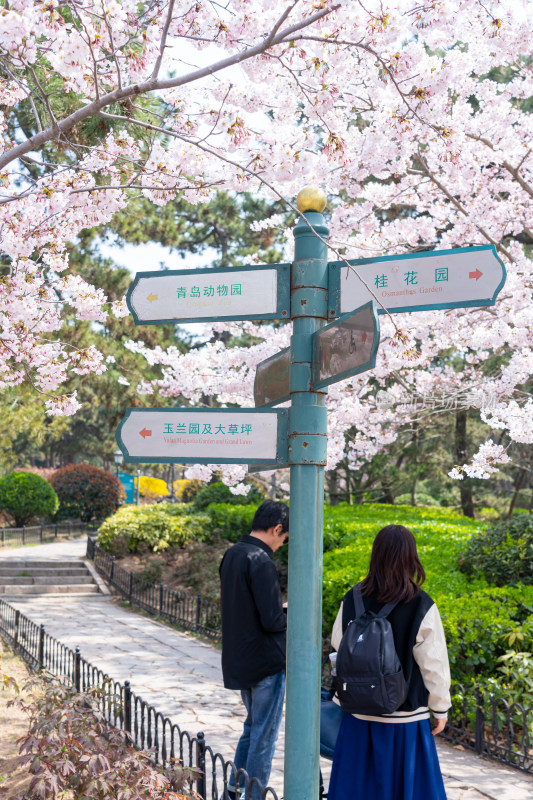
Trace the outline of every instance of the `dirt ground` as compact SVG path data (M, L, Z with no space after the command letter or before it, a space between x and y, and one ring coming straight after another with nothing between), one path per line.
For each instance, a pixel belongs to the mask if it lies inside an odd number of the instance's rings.
M173 547L160 553L145 552L117 558L116 563L122 567L137 574L145 579L148 585L162 583L170 589L202 594L206 600L219 601L219 583L218 568L224 554L231 544L228 540L209 544L191 542L184 548Z
M29 783L29 777L26 768L17 768L18 749L16 741L27 732L27 718L18 707L6 707L9 701L17 697L17 691L10 685L7 689L0 690L0 798L7 798L21 793ZM0 677L6 675L15 679L24 696L23 688L30 676L29 672L23 660L14 655L0 638Z

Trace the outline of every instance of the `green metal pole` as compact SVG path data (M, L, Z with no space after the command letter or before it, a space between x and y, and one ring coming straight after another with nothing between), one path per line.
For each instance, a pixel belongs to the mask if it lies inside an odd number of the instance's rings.
M291 278L291 316L293 320L290 377L291 405L289 413L290 513L286 723L284 800L315 800L319 794L319 732L322 596L322 559L324 468L326 462L327 422L324 390L311 392L312 334L325 324L327 317L327 246L315 236L312 229L302 219L294 228L295 254ZM312 227L326 240L329 231L320 212L326 203L322 192L305 190L299 196L299 207Z

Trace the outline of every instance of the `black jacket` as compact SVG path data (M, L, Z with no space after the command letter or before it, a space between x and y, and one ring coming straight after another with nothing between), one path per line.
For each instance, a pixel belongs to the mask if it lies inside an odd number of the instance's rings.
M258 538L247 535L227 551L220 565L222 617L222 666L225 688L246 690L266 677L285 669L286 651L286 615L283 609L278 575L272 559L273 551Z

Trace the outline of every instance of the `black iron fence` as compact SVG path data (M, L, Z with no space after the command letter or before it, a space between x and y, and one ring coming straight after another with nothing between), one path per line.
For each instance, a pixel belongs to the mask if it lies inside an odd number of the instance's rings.
M93 561L96 569L130 604L177 624L187 629L205 635L214 641L221 641L220 605L206 600L199 594L194 595L181 591L172 590L161 584L148 586L133 572L125 569L115 562L115 557L111 556L100 548L90 536L87 543L87 557Z
M446 739L455 743L459 743L479 754L529 773L533 773L533 754L532 747L533 725L533 706L525 707L517 702L513 702L482 688L466 689L461 684L454 684L452 688L452 709L449 716L449 722L442 736Z
M122 683L112 679L82 657L78 648L73 650L47 633L44 626L36 624L4 600L0 599L0 634L14 650L25 659L34 671L44 670L71 685L78 691L85 691L93 687L99 689L101 709L108 723L127 732L136 747L151 751L154 762L165 765L177 761L186 767L193 767L201 772L193 787L203 800L228 800L228 785L234 765L208 745L202 731L194 735L182 729L168 717L131 690L129 680ZM270 787L262 788L256 779L249 779L244 769L236 773L237 784L242 784L239 795L247 788L247 793L265 800L278 800L276 792Z
M533 707L527 707L479 688L466 688L456 683L452 688L452 706L447 727L442 735L447 740L461 744L479 754L529 773L533 772L532 738L533 734ZM220 610L218 605L204 600L201 596L170 590L162 584L146 589L134 573L126 570L115 563L115 559L100 548L93 539L88 539L87 556L93 560L98 571L131 603L153 614L163 617L188 629L205 634L215 641L220 641Z
M23 526L18 528L8 528L4 527L0 528L0 546L9 546L52 542L61 538L70 538L76 536L82 536L95 529L96 523L89 523L77 521L60 523L47 525Z

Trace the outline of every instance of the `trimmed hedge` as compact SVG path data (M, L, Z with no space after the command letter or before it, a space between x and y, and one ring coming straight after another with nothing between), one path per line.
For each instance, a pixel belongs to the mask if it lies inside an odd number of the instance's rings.
M416 498L416 507L422 506L423 507L433 506L440 507L440 502L430 495L423 493L417 493ZM411 501L411 494L402 494L395 498L395 503L408 505L412 505L410 501Z
M115 555L123 555L129 552L134 553L147 550L158 552L165 550L172 546L182 547L190 540L204 541L210 534L209 517L204 514L191 514L189 506L177 504L162 503L156 505L146 506L124 507L101 525L97 541L104 550Z
M210 523L210 538L217 536L235 542L239 541L242 536L250 533L252 520L257 509L257 505L235 505L229 504L217 503L209 505L206 512L209 517Z
M54 515L59 505L57 494L46 479L36 474L24 471L11 473L0 479L0 509L7 512L14 520L16 528L27 524L33 517L50 516Z

